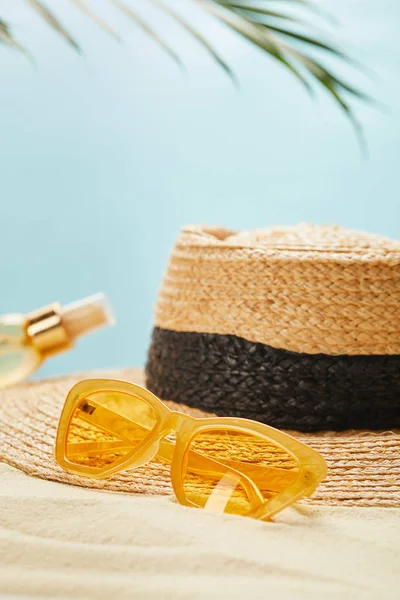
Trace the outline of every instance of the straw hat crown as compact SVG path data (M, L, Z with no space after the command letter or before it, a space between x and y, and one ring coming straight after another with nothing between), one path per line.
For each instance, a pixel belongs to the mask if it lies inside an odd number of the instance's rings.
M176 331L230 334L274 347L307 354L376 355L400 354L400 242L338 227L326 227L302 224L294 227L277 227L235 233L225 229L197 226L185 227L178 238L172 253L156 307L155 326Z

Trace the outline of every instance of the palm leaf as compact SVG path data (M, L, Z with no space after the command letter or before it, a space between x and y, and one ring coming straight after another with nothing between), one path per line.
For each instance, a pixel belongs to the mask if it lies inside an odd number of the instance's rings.
M298 69L286 58L281 49L278 38L269 32L266 26L248 20L233 12L229 12L220 7L220 3L209 2L206 0L196 0L206 7L207 11L223 23L269 55L289 69L301 82L305 86L308 91L312 91L309 83Z
M348 56L340 49L332 45L315 38L311 36L299 33L298 32L286 29L270 24L265 25L269 30L279 34L284 37L290 38L293 40L299 41L305 44L324 51L352 64L356 65L361 68L363 66Z
M373 99L356 88L344 82L324 67L317 61L309 57L299 53L292 49L288 49L290 53L295 54L297 59L301 62L308 71L332 96L348 118L353 126L361 148L365 152L367 152L367 146L362 126L355 116L348 103L344 98L342 92L345 92L351 96L368 103L375 103Z
M34 62L31 56L23 46L14 38L10 25L4 21L0 19L0 44L7 46L12 49L16 50L23 53L33 64Z
M111 27L98 15L93 10L88 7L84 0L70 0L71 3L75 5L77 9L78 9L87 16L100 28L104 31L109 34L120 43L121 39L117 32Z
M154 41L182 68L183 64L179 56L164 40L159 37L151 27L134 11L127 5L120 0L109 0L113 5L121 11L139 27Z
M270 9L270 0L197 0L185 0L197 3L204 11L271 57L291 72L309 91L313 90L312 82L317 80L344 111L359 132L360 128L346 99L346 95L365 101L371 101L366 95L338 79L321 64L305 53L302 49L313 49L333 56L337 59L356 65L345 53L334 45L318 39L313 35L297 31L296 26L305 26L302 21L282 10ZM150 0L154 6L173 19L195 39L212 57L221 68L235 81L234 73L225 60L217 51L211 42L177 11L168 5L168 0ZM106 0L115 8L120 11L156 43L182 68L181 56L129 5L129 0ZM72 35L48 6L51 0L25 0L49 26L77 51L81 52L81 47ZM105 31L118 40L119 36L110 25L88 6L86 0L70 0L73 5ZM285 8L297 5L327 17L312 0L273 0L274 5L280 4ZM23 50L4 21L0 20L0 42L9 46Z
M226 25L260 48L287 67L306 85L308 90L312 89L302 73L302 69L313 78L317 79L345 113L352 123L361 146L365 146L361 125L354 116L351 108L342 93L346 92L354 97L367 102L373 101L367 95L341 81L316 61L293 46L288 45L287 39L291 39L327 52L347 62L352 62L342 51L330 45L320 41L310 36L285 29L269 24L261 23L251 17L246 19L242 14L243 8L251 12L254 7L251 3L232 4L223 0L196 0L201 4L212 14ZM302 2L302 0L287 0L294 2Z
M325 20L335 24L338 22L333 15L326 10L322 9L312 0L272 0L277 3L280 2L283 4L296 4L304 8L309 10ZM216 0L219 4L228 8L235 8L244 9L266 14L269 10L254 4L251 0L244 0L240 3L234 2L231 0ZM281 13L274 12L277 17L279 13L279 18L284 18Z
M230 7L225 7L253 20L258 20L263 17L275 19L282 21L295 23L298 24L302 23L299 19L293 16L281 12L275 11L260 7L256 6L239 4L233 4L233 3L228 5Z
M229 66L217 52L204 36L198 32L195 28L175 11L158 0L150 0L154 5L174 19L177 22L201 44L217 63L231 78L237 85L237 80L232 70Z
M21 49L21 47L16 41L13 37L11 31L11 27L4 21L0 19L0 42L5 45L11 48L16 49Z
M26 0L37 13L40 17L44 19L49 26L58 34L63 38L77 51L81 53L82 51L79 45L71 35L64 27L54 14L39 0Z

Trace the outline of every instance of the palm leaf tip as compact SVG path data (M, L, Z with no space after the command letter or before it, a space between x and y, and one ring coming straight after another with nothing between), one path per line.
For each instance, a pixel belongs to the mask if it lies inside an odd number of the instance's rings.
M313 88L309 80L318 80L344 112L352 124L361 146L365 146L362 128L346 98L349 95L365 102L374 103L373 99L366 94L346 84L332 74L321 64L303 52L302 48L313 48L332 55L343 62L357 67L358 63L346 55L341 49L317 39L310 35L287 29L275 24L281 13L274 11L273 15L265 8L261 6L261 2L256 3L249 0L236 1L222 0L197 0L207 11L222 23L265 52L292 72L310 92ZM309 9L313 3L306 0L283 0L281 2L302 4ZM286 15L282 17L284 23L304 25L295 18ZM273 17L275 22L270 23L268 17ZM261 15L266 18L261 21L258 17Z
M138 27L165 51L184 72L185 70L184 65L179 55L163 40L141 17L141 16L122 0L108 0L112 5L123 13Z
M299 53L295 53L298 59L312 76L329 92L337 104L342 109L352 125L359 143L360 148L364 155L368 155L368 149L363 127L359 120L356 117L348 102L347 97L352 97L367 103L374 103L374 100L364 93L343 81L327 69L319 62L309 57Z
M115 30L94 11L88 6L84 0L70 0L71 3L81 12L90 19L101 29L113 37L116 41L121 42L121 38Z
M33 58L28 52L25 47L16 40L12 33L11 26L7 22L0 18L0 43L10 48L18 51L22 53L29 59L33 65L34 63Z
M5 21L2 19L0 19L0 42L5 43L3 44L9 45L14 43L14 39L11 32L11 28L9 24Z
M39 0L25 0L32 8L51 28L74 48L77 52L81 54L83 53L81 47L51 10L44 4Z
M228 64L216 50L214 46L207 40L207 38L196 29L176 11L158 0L150 0L154 6L169 16L175 21L195 39L211 56L218 65L220 67L227 73L236 87L239 87L239 82L234 72Z

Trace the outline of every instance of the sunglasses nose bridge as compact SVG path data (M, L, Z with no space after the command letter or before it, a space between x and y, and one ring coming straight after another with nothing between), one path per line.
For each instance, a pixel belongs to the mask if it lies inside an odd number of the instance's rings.
M192 429L192 423L194 420L194 418L189 416L182 413L177 412L173 411L170 415L168 422L168 428L171 428L173 431L183 433L187 430Z

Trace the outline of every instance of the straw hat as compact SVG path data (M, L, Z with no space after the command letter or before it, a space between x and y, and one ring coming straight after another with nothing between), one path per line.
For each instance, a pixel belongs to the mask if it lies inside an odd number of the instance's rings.
M106 480L98 480L81 477L63 471L56 463L54 457L54 445L59 416L66 395L72 385L83 378L93 376L93 373L83 373L70 376L22 384L0 392L0 460L36 477L93 488L112 491L166 495L173 495L168 466L156 461L132 471L123 472ZM400 430L388 432L369 432L365 431L325 432L310 434L291 433L323 454L328 463L329 471L327 479L319 487L310 499L301 500L306 503L351 506L372 506L395 507L400 505ZM130 380L144 385L144 371L132 369L101 373L101 376ZM209 413L170 402L166 402L169 406L195 416L203 416Z
M335 227L301 225L235 233L222 229L184 227L173 250L157 303L153 336L147 366L147 386L158 396L224 415L252 418L276 427L304 431L359 429L390 429L400 426L400 242Z
M195 416L214 414L233 414L262 420L285 428L297 438L319 451L327 460L329 471L327 479L306 502L345 505L399 507L400 503L400 432L399 427L400 375L400 246L395 242L344 230L302 226L236 234L222 230L194 227L183 230L173 252L157 305L155 329L149 355L146 378L142 370L120 370L100 375L130 380L149 387L171 407ZM62 482L114 491L172 495L168 466L156 460L133 471L126 471L106 480L87 479L64 472L56 463L53 455L57 424L66 394L74 383L93 374L81 373L73 376L27 383L0 392L0 459L32 475ZM343 428L347 431L309 431Z

